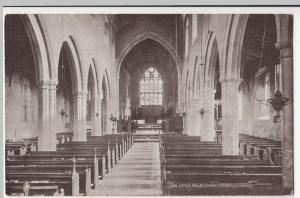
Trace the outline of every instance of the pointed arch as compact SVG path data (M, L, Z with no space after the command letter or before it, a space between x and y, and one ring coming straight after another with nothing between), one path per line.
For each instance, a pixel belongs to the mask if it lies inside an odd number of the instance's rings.
M240 76L243 64L242 64L244 40L247 24L249 18L249 14L236 14L231 17L227 27L227 39L225 51L223 57L226 57L225 64L224 63L225 68L225 72L226 78L231 79L240 79ZM281 23L281 18L288 17L288 15L275 15L277 41L287 40L289 30L283 30L280 26L285 23ZM287 38L281 38L285 36Z
M230 20L232 21L228 24L228 36L226 45L227 45L226 51L224 56L226 57L225 64L225 74L224 78L229 79L238 79L240 78L240 74L242 59L244 41L244 37L246 29L248 19L249 15L247 14L236 14L238 15L233 15Z
M160 44L169 52L173 59L176 64L177 73L179 83L181 80L181 60L175 48L168 42L162 37L158 34L153 32L147 31L134 37L131 41L127 42L125 46L118 55L117 64L117 76L121 75L120 74L120 68L122 64L123 61L132 48L143 41L147 39L151 39Z
M110 87L109 80L106 68L102 77L101 84L102 89L101 87L100 91L101 90L100 94L101 92L101 98L103 98L103 85L105 85L106 92L107 96L107 101L110 97Z
M83 91L83 80L82 69L78 51L74 41L70 35L67 40L63 42L61 48L60 52L61 54L62 50L65 50L68 60L70 63L71 68L70 68L72 83L72 90L74 94L79 92Z
M34 64L37 72L36 73L37 77L36 80L42 81L46 81L52 79L53 77L53 70L51 66L51 54L46 37L46 33L43 28L42 25L41 19L36 15L28 14L30 15L20 15L22 21L23 21L28 38L29 38L32 51L34 60Z
M99 81L98 74L96 68L96 66L94 58L92 58L92 60L89 66L88 72L87 76L88 75L86 79L86 83L84 83L88 86L88 83L90 75L92 75L92 79L94 84L94 89L95 97L99 98L98 97L100 96ZM88 87L87 88L88 91Z
M205 80L204 82L206 86L207 87L211 87L213 86L213 82L212 77L213 79L216 69L216 65L217 61L220 61L219 52L217 41L216 37L213 34L210 38L207 50L205 65L204 76Z

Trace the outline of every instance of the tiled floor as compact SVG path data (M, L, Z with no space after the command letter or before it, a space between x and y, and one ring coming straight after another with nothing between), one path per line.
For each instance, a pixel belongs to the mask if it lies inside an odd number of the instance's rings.
M111 173L104 179L101 185L93 194L95 196L103 196L107 195L114 196L118 196L151 195L153 196L162 194L161 189L160 170L159 147L158 143L135 143L132 147L113 169Z

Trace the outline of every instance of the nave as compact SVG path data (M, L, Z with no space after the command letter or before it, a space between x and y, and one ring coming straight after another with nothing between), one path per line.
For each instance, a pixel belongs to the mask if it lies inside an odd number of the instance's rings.
M294 193L293 48L293 16L287 14L75 14L6 14L5 19L5 183L6 195L59 195L63 196L116 195L289 195Z

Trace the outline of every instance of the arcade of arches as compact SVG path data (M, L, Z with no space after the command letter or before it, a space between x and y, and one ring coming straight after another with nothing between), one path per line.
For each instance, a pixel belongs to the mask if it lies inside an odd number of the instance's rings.
M114 115L119 121L130 122L141 119L143 123L160 123L175 117L182 117L182 133L191 136L200 136L203 141L217 141L222 142L222 155L239 155L239 133L282 141L283 187L293 188L293 37L293 19L291 15L212 15L206 14L188 15L52 15L5 15L5 139L14 139L38 137L38 151L56 151L56 133L73 132L73 141L86 141L88 132L95 136L114 133L121 130L134 130L133 127L115 126L110 119ZM276 89L291 101L284 107L279 116L266 100L273 97Z

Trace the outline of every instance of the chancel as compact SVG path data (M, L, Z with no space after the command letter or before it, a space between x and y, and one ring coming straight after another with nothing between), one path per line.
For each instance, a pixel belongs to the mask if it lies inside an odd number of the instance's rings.
M285 14L6 14L4 20L5 62L5 187L7 196L63 196L198 195L292 195L294 190L293 143L293 16Z

